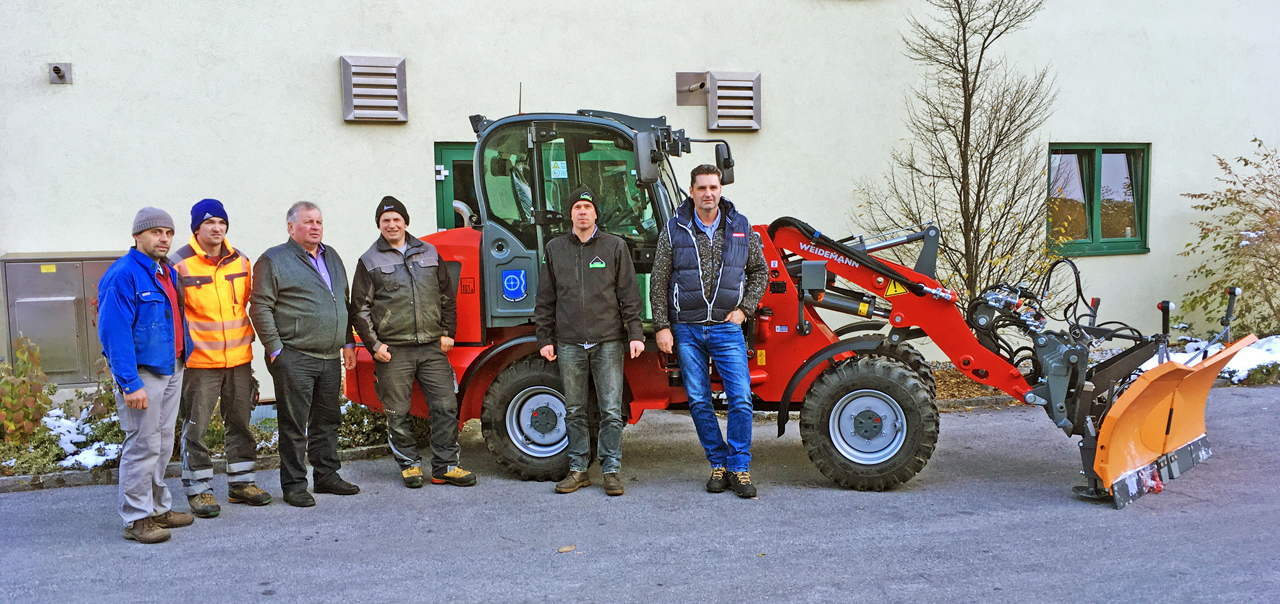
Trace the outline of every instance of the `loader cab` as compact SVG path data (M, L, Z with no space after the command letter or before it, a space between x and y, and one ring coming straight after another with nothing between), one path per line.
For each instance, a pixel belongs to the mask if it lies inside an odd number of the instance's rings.
M637 181L634 131L618 121L578 115L547 114L512 116L487 125L479 134L474 164L480 197L483 266L485 273L485 324L493 328L531 322L545 243L570 231L568 195L582 185L594 191L598 211L597 228L623 238L628 244L638 273L643 273L642 285L646 285L660 233L671 213L672 200L661 183L641 184Z

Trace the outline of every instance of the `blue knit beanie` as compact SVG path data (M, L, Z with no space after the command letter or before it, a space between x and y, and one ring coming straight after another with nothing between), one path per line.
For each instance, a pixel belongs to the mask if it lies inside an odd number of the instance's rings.
M201 200L192 207L191 212L191 229L194 234L198 229L200 224L204 221L211 218L218 217L229 223L227 214L221 202L216 199L209 198Z

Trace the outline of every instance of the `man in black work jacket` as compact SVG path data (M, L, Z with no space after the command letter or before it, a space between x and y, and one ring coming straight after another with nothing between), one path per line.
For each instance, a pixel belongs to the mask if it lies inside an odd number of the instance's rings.
M387 420L390 447L407 488L421 488L425 482L410 412L412 385L416 379L426 399L430 418L431 479L434 484L475 485L476 475L459 467L458 409L448 352L453 348L457 322L453 283L435 247L408 234L409 215L406 207L393 196L385 196L374 213L381 235L361 257L354 276L349 312L355 330L375 361L375 387Z
M635 359L645 348L640 314L642 307L636 273L624 239L597 229L598 212L591 191L582 186L570 195L572 231L547 243L545 251L546 264L540 276L536 310L537 337L541 355L549 361L558 361L565 393L570 472L554 489L559 493L569 493L591 484L587 475L590 438L585 408L589 375L593 377L601 418L597 449L607 496L623 495L623 484L618 475L621 464L621 435L625 422L622 412L623 368L626 354Z

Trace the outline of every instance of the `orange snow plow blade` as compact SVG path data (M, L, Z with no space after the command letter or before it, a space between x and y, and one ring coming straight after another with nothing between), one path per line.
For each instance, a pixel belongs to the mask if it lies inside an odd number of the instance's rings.
M1257 341L1256 335L1248 335L1205 360L1190 366L1172 361L1161 364L1139 376L1108 411L1099 430L1094 469L1103 484L1108 484L1116 507L1121 508L1147 492L1159 492L1165 483L1212 455L1205 438L1205 409L1208 395L1214 381L1225 366L1239 351Z

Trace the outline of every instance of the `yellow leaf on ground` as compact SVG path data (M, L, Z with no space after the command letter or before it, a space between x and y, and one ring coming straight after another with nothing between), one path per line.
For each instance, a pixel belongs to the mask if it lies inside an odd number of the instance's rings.
M556 553L567 553L576 550L576 545L566 545L568 546L563 546L558 549Z

